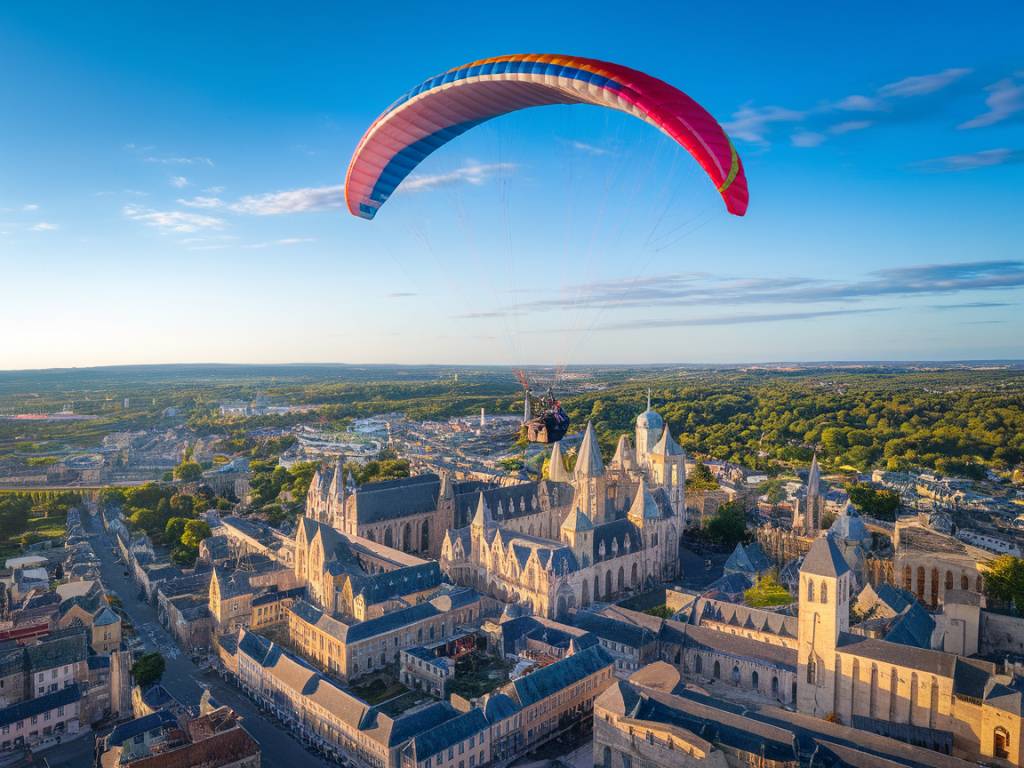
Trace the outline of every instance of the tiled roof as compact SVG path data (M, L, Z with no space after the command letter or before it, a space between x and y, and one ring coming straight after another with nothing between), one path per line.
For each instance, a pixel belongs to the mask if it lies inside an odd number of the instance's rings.
M108 749L122 744L137 735L159 728L177 727L177 720L171 713L165 710L160 710L148 715L117 725L106 738L106 744Z
M489 727L484 712L478 709L471 710L415 736L413 744L417 761L422 760L467 739L472 735L480 733Z
M656 635L645 628L631 623L610 618L588 611L580 611L575 614L574 623L577 627L584 629L603 639L623 644L638 649L657 640Z
M356 490L354 495L357 522L364 524L404 517L436 510L441 479L435 474L425 474L408 478L365 484Z
M595 646L553 663L513 682L515 692L521 706L525 707L537 702L581 680L614 663L612 657L601 647Z
M33 715L39 715L57 708L77 702L81 697L81 692L77 683L66 688L12 705L0 711L0 726L10 725Z

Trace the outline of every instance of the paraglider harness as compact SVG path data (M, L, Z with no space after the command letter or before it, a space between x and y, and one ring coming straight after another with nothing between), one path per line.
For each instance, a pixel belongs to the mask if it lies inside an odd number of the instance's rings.
M553 443L561 440L567 432L570 421L568 416L560 403L549 390L544 402L544 409L542 414L527 421L524 425L529 442L544 443Z

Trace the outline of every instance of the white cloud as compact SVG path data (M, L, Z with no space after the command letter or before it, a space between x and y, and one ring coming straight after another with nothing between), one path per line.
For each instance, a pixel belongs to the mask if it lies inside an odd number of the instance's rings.
M1024 84L1018 83L1013 78L1006 78L986 87L989 94L985 101L988 111L963 123L958 127L962 129L971 129L990 126L1000 122L1019 112L1024 110ZM1019 76L1024 76L1024 73L1018 73Z
M23 205L21 210L27 212L37 211L40 205L32 203L34 204L27 204Z
M918 163L914 166L921 170L937 172L949 172L964 171L1009 164L1014 164L1024 162L1024 150L1014 150L1007 148L998 148L973 153L941 157Z
M315 241L315 238L303 237L292 237L288 238L283 238L271 241L248 244L241 246L247 249L261 249L276 246L285 246L301 244Z
M802 131L792 134L791 139L793 146L806 148L818 146L825 141L826 137L820 133L808 131Z
M143 160L148 163L152 163L168 165L200 165L213 166L214 164L211 158L201 156L189 157L180 156L174 157L147 156Z
M173 176L169 178L169 183L174 187L180 189L186 187L189 183L187 178L183 176Z
M206 193L210 195L214 195L222 193L225 189L225 186L212 186L202 190Z
M580 152L596 156L601 156L610 154L609 150L605 148L591 144L576 140L570 141L570 146Z
M257 195L246 196L228 206L229 210L239 213L263 216L322 210L341 206L344 198L341 185L315 188L304 188Z
M44 231L53 231L58 229L58 225L48 222L44 221L38 223L31 227L32 230L41 232Z
M133 205L126 205L122 210L122 214L129 219L140 222L158 229L164 232L179 232L183 233L194 232L206 229L220 229L226 223L221 219L205 215L180 211L160 211L148 209Z
M180 205L192 208L211 209L224 207L225 203L221 199L214 197L197 196L190 199L185 199L179 198L176 202Z
M511 163L494 163L490 164L470 163L452 172L428 175L411 174L402 183L399 188L403 192L413 192L426 191L455 184L466 183L473 185L482 185L493 173L515 170L516 165Z
M745 106L733 113L732 119L723 126L730 136L753 143L765 143L770 124L775 123L787 123L803 121L807 113L774 106L761 108Z
M941 72L919 76L913 76L882 86L878 91L878 95L883 98L897 97L901 98L931 94L944 88L973 71L967 68L949 68Z
M877 99L868 97L861 95L851 95L837 102L835 106L840 110L853 111L873 111L881 108L881 102Z
M854 121L847 121L836 124L828 128L829 132L836 135L840 135L856 131L863 130L873 125L873 121L867 120L858 120Z

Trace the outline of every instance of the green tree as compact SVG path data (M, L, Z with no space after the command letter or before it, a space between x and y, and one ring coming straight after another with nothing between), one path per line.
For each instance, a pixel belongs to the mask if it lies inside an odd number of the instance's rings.
M776 573L772 571L762 577L749 589L744 592L744 603L751 607L769 607L787 605L793 601L793 597L789 592L779 581Z
M164 657L159 652L152 652L141 655L132 666L131 671L136 684L141 687L145 687L159 681L164 673L166 665Z
M899 494L893 490L877 488L869 484L863 483L856 483L846 486L850 499L856 508L866 515L882 520L893 521L900 504Z
M193 482L202 478L202 468L199 463L186 460L179 464L174 470L174 475L175 479L185 482Z
M211 530L209 525L203 520L190 520L185 524L183 533L181 536L181 544L190 549L198 550L200 543L211 535Z
M720 487L717 481L707 465L699 460L686 479L686 489L694 491L707 491L716 490Z
M1024 609L1024 560L1010 555L1001 555L991 562L985 577L985 587L986 593L990 598L1019 612Z
M746 515L742 505L736 502L730 502L720 506L717 512L707 523L705 531L709 539L717 543L728 546L734 546L746 538Z
M180 542L186 526L189 520L181 517L173 517L168 520L164 530L164 540L169 544L175 544Z

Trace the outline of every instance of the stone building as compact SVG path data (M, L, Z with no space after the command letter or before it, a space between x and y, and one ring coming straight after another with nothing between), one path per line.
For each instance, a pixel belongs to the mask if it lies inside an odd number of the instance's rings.
M895 580L895 585L915 594L922 603L932 608L942 606L947 590L961 590L984 594L984 566L996 557L992 553L965 543L951 535L937 531L917 519L897 521L893 542L895 551L892 576Z
M685 455L657 414L649 408L636 419L636 453L626 435L620 438L614 459L605 468L592 424L588 426L579 450L572 480L573 496L570 510L554 532L554 520L539 528L525 527L522 517L496 517L481 490L471 524L447 531L441 551L442 569L457 583L473 587L502 601L521 601L539 615L563 617L573 609L676 577L679 568L678 541L685 522ZM550 481L562 485L568 477L556 444L551 460Z

